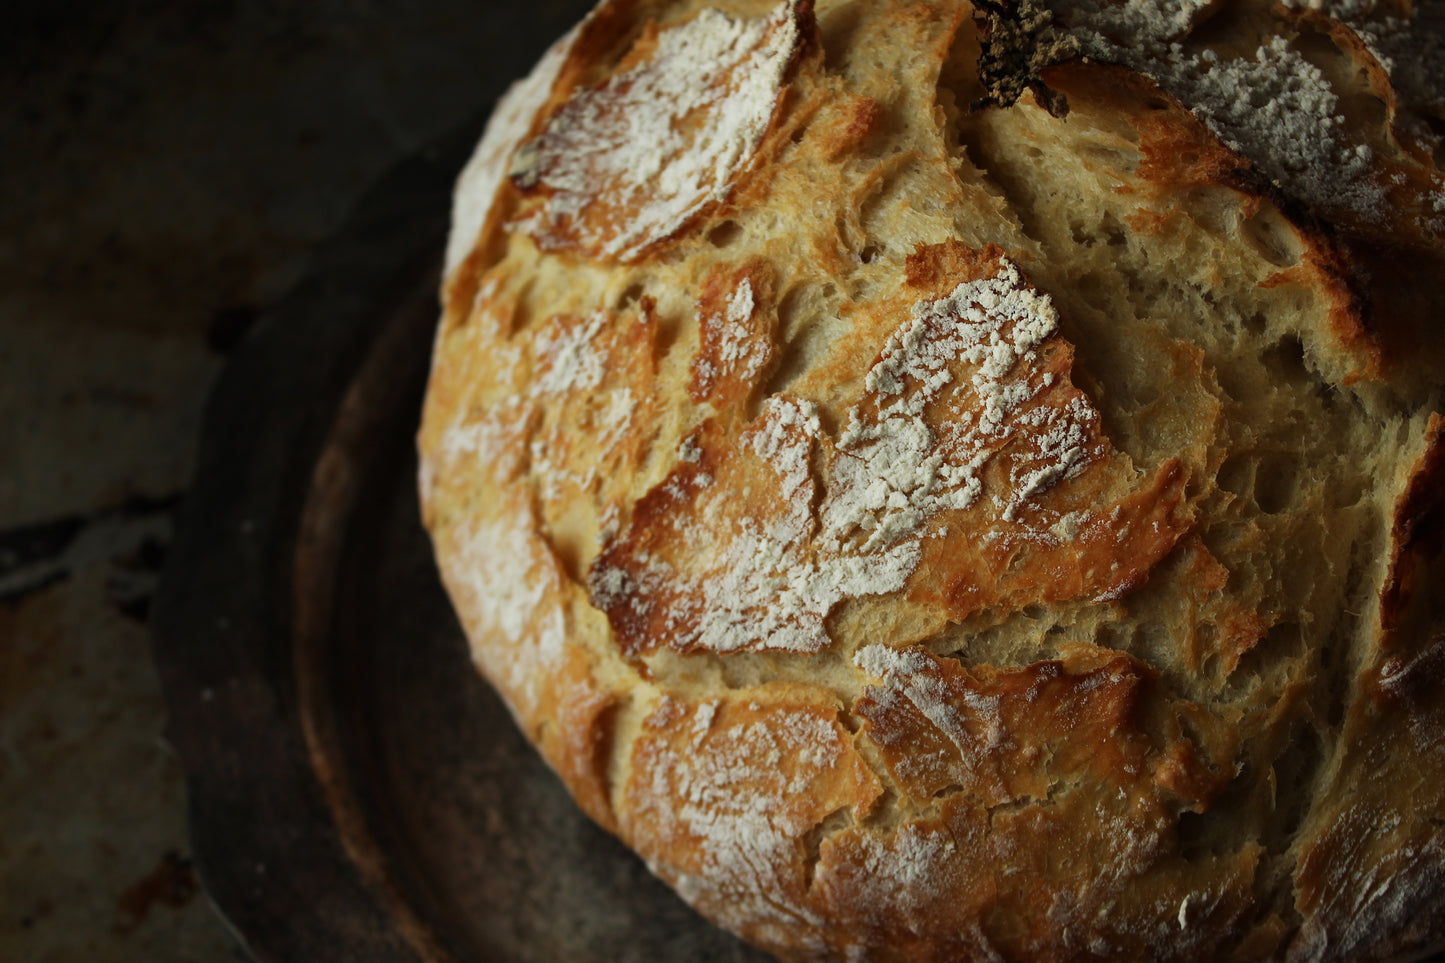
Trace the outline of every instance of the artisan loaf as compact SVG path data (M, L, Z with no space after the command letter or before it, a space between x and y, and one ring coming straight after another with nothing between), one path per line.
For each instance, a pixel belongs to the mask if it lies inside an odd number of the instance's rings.
M423 516L476 663L588 815L624 840L703 915L786 960L1375 960L1425 951L1445 941L1445 186L1440 6L1363 1L1134 0L605 0L506 95L459 182L420 448Z

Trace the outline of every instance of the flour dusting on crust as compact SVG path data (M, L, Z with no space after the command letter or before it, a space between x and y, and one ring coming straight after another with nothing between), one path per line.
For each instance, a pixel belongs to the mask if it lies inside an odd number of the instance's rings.
M1085 52L1101 60L1122 63L1149 76L1185 104L1226 143L1249 158L1287 191L1311 204L1327 208L1344 206L1365 220L1378 220L1386 186L1376 175L1371 148L1347 132L1338 95L1322 71L1282 36L1268 37L1247 56L1222 55L1211 48L1189 49L1174 39L1186 31L1205 6L1191 0L1185 3L1061 3L1058 22L1082 43Z
M726 199L737 176L748 166L772 119L789 68L799 48L802 2L781 4L771 18L747 21L709 8L687 23L661 32L651 57L598 87L577 92L554 115L541 135L519 150L510 174L522 188L541 192L545 199L527 227L542 249L577 248L592 256L629 260L676 231L708 203Z
M708 701L694 707L668 698L650 715L634 752L627 792L644 858L651 850L687 852L672 883L686 899L736 926L796 928L804 932L823 925L825 920L808 906L804 840L810 830L838 810L860 810L878 796L878 783L865 769L832 708L811 705Z
M527 77L513 84L499 101L487 124L484 134L458 179L453 199L451 224L444 260L444 275L449 275L473 248L490 212L494 199L506 176L513 152L527 135L538 110L545 104L581 28L580 24L553 44Z
M759 310L761 303L752 278L743 271L724 271L709 277L696 305L699 331L699 349L692 359L689 393L694 400L723 408L750 395L775 357L776 349L768 317Z
M920 300L887 342L865 379L863 396L835 441L823 431L816 404L780 395L767 400L758 419L737 442L716 441L709 457L694 453L655 493L647 512L592 566L593 603L609 613L626 649L640 652L660 644L681 650L818 652L831 644L825 620L842 601L901 592L922 559L924 540L945 535L942 513L970 511L988 494L1006 522L1015 522L1030 501L1107 455L1096 412L1076 391L1055 404L1064 388L1044 347L1057 330L1057 315L1049 299L1029 286L1012 262L999 260L992 275L959 283L944 297ZM755 308L750 288L738 287L729 302L739 319ZM997 460L1008 463L1002 486L985 485L985 468ZM736 499L737 490L771 491L759 505ZM683 534L677 527L684 515L697 518Z
M563 319L555 319L551 327L540 335L534 348L540 372L534 379L530 390L533 396L554 395L577 391L586 391L596 388L604 380L606 357L595 345L601 331L614 320L605 312L596 310L581 324L560 323Z
M816 551L813 544L818 525L813 510L819 492L811 465L821 435L816 406L788 398L770 398L758 423L743 436L741 449L731 456L722 485L708 485L713 476L696 474L697 464L689 464L686 476L662 487L657 494L673 506L698 502L703 516L714 522L686 533L674 558L647 551L622 558L605 554L592 569L591 589L595 604L647 635L666 635L673 647L725 653L762 650L816 652L830 644L824 621L841 600L898 591L918 562L917 544L903 544L881 551ZM731 499L733 472L745 472L757 478L758 488L766 490L767 511L753 511Z
M469 616L466 627L470 637L490 640L490 644L474 647L473 654L480 668L509 694L524 712L533 711L551 673L566 661L566 628L559 600L561 584L555 564L547 554L525 509L483 520L451 536L455 540L444 572L450 590L459 598Z
M1016 463L1011 490L995 494L1010 522L1026 499L1075 474L1103 452L1096 435L1097 415L1080 397L1064 407L1034 404L1040 394L1054 385L1051 375L1031 376L1026 369L1046 339L1057 331L1057 314L1049 299L1026 285L1016 267L1004 259L993 277L959 283L947 297L916 304L910 321L893 334L864 381L874 404L854 408L838 441L837 479L840 495L825 508L825 544L838 545L859 531L865 535L864 548L889 544L916 533L925 520L942 509L970 509L983 494L982 469L993 453L1014 441L1027 451L1036 435L1043 443L1033 447L1037 467ZM969 365L968 381L950 392L946 418L925 419L925 412L943 398L959 363Z
M1375 231L1387 230L1404 215L1427 237L1445 234L1445 179L1422 157L1442 145L1438 122L1445 114L1445 17L1439 4L1397 5L1372 0L1286 0L1270 14L1278 20L1268 29L1258 17L1227 44L1196 38L1192 31L1213 16L1229 17L1234 7L1195 0L1049 0L1057 28L1077 41L1086 55L1132 68L1150 77L1189 108L1212 131L1293 197ZM1383 124L1367 118L1360 104L1382 112ZM1423 188L1427 196L1406 201L1408 191Z

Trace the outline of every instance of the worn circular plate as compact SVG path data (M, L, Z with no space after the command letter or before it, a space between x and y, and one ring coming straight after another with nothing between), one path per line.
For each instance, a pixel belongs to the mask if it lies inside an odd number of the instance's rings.
M196 863L215 903L259 960L529 961L760 961L765 958L695 916L626 849L587 820L517 731L505 708L470 666L463 637L440 586L417 515L413 440L436 315L435 291L452 179L465 158L469 139L458 138L395 171L365 202L337 240L319 251L312 276L252 336L231 361L209 404L196 484L185 507L155 612L155 649L170 711L167 734L187 772Z

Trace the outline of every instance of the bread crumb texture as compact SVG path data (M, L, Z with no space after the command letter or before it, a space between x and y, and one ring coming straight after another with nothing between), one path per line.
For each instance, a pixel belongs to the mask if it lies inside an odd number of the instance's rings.
M789 961L1378 960L1445 943L1445 225L1445 59L1439 2L1222 0L606 0L506 95L458 186L434 365L419 439L424 516L476 662L583 806L707 917Z

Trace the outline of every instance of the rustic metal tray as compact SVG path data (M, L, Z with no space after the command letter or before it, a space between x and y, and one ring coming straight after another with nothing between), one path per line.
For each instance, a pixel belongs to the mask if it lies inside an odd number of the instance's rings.
M209 402L196 482L184 508L155 612L155 649L170 712L167 734L186 771L198 871L215 903L257 960L645 962L763 961L763 956L697 918L623 846L588 821L517 731L505 708L472 669L458 625L442 592L417 514L413 439L427 367L451 181L465 158L469 138L458 137L396 170L367 199L337 239L319 251L311 277L255 330L233 357Z

